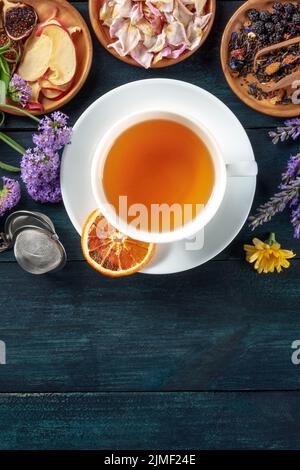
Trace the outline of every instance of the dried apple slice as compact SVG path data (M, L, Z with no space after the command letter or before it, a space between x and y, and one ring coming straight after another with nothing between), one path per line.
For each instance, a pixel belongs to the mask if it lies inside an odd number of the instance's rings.
M49 63L51 58L52 50L52 40L47 35L43 35L37 38L36 37L30 38L30 41L26 45L22 62L21 63L18 68L18 74L25 80L30 82L34 82L36 81L45 74L49 67Z
M51 19L39 26L35 33L36 36L40 36L44 31L47 27L54 25L58 26L62 28L67 32L68 32L68 29L64 23L61 19L57 17L54 17Z
M49 99L54 100L58 100L60 99L68 93L72 85L72 82L62 85L53 85L51 82L46 79L43 79L39 81L40 85L42 88L41 90L44 96Z
M56 90L61 93L63 91L67 91L71 88L72 82L67 83L62 85L55 85L46 78L43 78L39 80L39 81L41 88L46 89L51 89Z
M76 69L76 51L72 40L68 32L58 25L50 25L45 27L41 37L48 37L52 42L52 50L49 62L50 73L48 75L48 80L54 85L62 85L71 81L75 75Z
M44 88L42 89L42 93L46 98L50 99L54 99L58 97L61 93L59 90L55 89L48 88Z
M64 96L67 93L65 92L57 89L49 88L43 88L42 90L42 94L47 98L51 100L57 100Z

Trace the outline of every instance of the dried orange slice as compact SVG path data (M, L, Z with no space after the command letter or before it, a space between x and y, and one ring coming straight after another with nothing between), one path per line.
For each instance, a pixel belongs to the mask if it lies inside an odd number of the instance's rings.
M81 243L84 256L88 263L95 269L105 275L115 277L130 275L142 269L151 259L155 250L155 244L135 240L121 233L110 224L101 213L99 209L91 213L85 224L82 235Z

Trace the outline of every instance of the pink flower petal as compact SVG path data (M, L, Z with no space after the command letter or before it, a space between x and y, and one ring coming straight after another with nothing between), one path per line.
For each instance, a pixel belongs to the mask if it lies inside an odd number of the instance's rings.
M184 43L188 45L189 45L189 41L187 37L185 29L182 23L181 23L177 21L168 25L166 29L167 34L167 38L168 44L176 46L178 46Z
M133 5L130 17L132 25L137 23L142 19L144 15L143 11L143 7L142 2L140 2L140 1Z
M159 9L156 8L151 2L147 1L146 0L145 4L150 10L153 15L156 16L161 17L162 15L162 14Z
M135 49L131 51L130 55L135 61L146 69L150 67L153 58L153 54L148 52L146 48L143 45L139 44Z

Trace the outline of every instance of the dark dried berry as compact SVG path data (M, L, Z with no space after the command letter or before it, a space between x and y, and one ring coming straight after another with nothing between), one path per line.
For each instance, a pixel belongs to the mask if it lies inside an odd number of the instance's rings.
M270 39L268 35L261 35L259 38L260 41L263 46L267 46L269 44L270 40Z
M266 22L271 20L271 13L267 11L262 11L259 16L259 19L262 21Z
M296 25L300 25L300 13L295 13L292 18L293 23Z
M275 32L278 33L283 34L285 32L286 28L286 24L282 22L275 24Z
M277 3L279 2L275 3L274 2L273 9L279 12L283 11L284 7L285 6L281 3Z
M276 33L274 38L274 42L277 43L281 42L282 40L282 34L278 33Z
M295 6L291 3L288 3L284 4L284 10L286 14L291 16L292 15L294 14L296 10Z
M275 26L272 22L267 22L265 25L265 27L266 31L270 34L274 32Z
M275 14L272 15L272 22L275 24L279 22L280 22L281 18L281 17L280 15L275 13Z
M292 27L291 25L288 32L290 36L294 36L298 34L298 32L297 27L293 25Z
M268 39L270 44L273 44L275 41L275 35L273 34L271 35L270 35Z
M247 14L248 18L252 21L256 21L259 20L259 13L256 9L252 9L247 12Z
M255 21L257 22L253 23L252 28L255 33L259 34L263 34L265 30L264 23L261 21Z

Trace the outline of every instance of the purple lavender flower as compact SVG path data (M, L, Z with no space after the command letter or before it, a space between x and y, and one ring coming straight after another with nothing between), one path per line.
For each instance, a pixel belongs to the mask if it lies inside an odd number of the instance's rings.
M300 176L300 153L296 155L291 155L288 161L287 168L286 172L282 174L282 178L283 184L287 184L290 181Z
M31 97L32 91L31 87L28 84L22 77L17 74L14 74L9 83L8 90L9 97L10 97L12 101L19 103L24 109Z
M35 142L37 146L43 146L45 141L47 142L47 145L51 145L52 149L56 151L62 148L66 145L70 143L71 139L72 131L71 127L68 127L68 116L58 111L51 114L51 118L47 116L41 119L38 130L41 132L41 137L35 135Z
M252 229L253 230L259 226L271 220L272 217L278 213L282 212L288 205L294 204L298 201L300 190L300 176L286 184L281 184L280 187L281 191L277 193L266 203L260 206L257 211L255 215L249 218L250 224L249 224Z
M300 118L296 118L288 120L284 121L284 126L277 127L276 131L271 131L270 130L269 135L272 139L272 143L277 144L280 140L280 142L284 142L290 139L296 140L299 137L300 133Z
M291 216L291 222L294 228L294 237L299 239L300 237L300 205L298 205L298 207L292 211Z
M60 202L62 198L61 193L59 176L47 183L43 182L37 183L27 182L26 187L28 193L32 198L34 200L38 202L45 203L56 203Z
M26 186L29 195L36 201L43 202L59 202L61 198L60 182L59 178L60 162L58 151L66 145L70 143L71 139L72 129L67 125L69 117L59 111L51 114L51 117L46 116L40 120L38 131L40 132L33 135L33 140L35 147L26 151L22 158L21 165L21 176Z
M284 122L285 126L290 127L294 127L295 131L297 134L298 137L300 134L300 118L294 118L292 119L287 120ZM295 138L297 138L296 136Z
M286 170L282 175L282 181L279 186L279 191L274 196L270 198L268 202L260 206L257 210L255 215L249 218L249 224L253 231L257 227L271 220L272 217L278 213L289 207L291 211L291 222L294 228L294 238L300 238L300 152L296 155L291 155L288 161ZM271 137L274 144L276 144L280 141L283 142L291 139L296 140L300 135L300 118L296 118L294 119L286 120L283 127L278 127L276 131L269 132L269 136Z
M4 177L2 177L3 187L0 191L0 216L2 216L9 210L16 206L20 200L21 196L21 192L19 182L15 180Z
M33 134L32 138L33 142L37 148L46 153L53 153L53 149L55 152L56 146L56 138L54 134L55 133L39 133L37 134Z
M37 147L26 151L22 158L20 168L21 166L21 175L22 179L25 184L38 184L41 182L48 183L57 177L59 173L60 163L60 159L58 153L51 151L47 153L43 152Z

